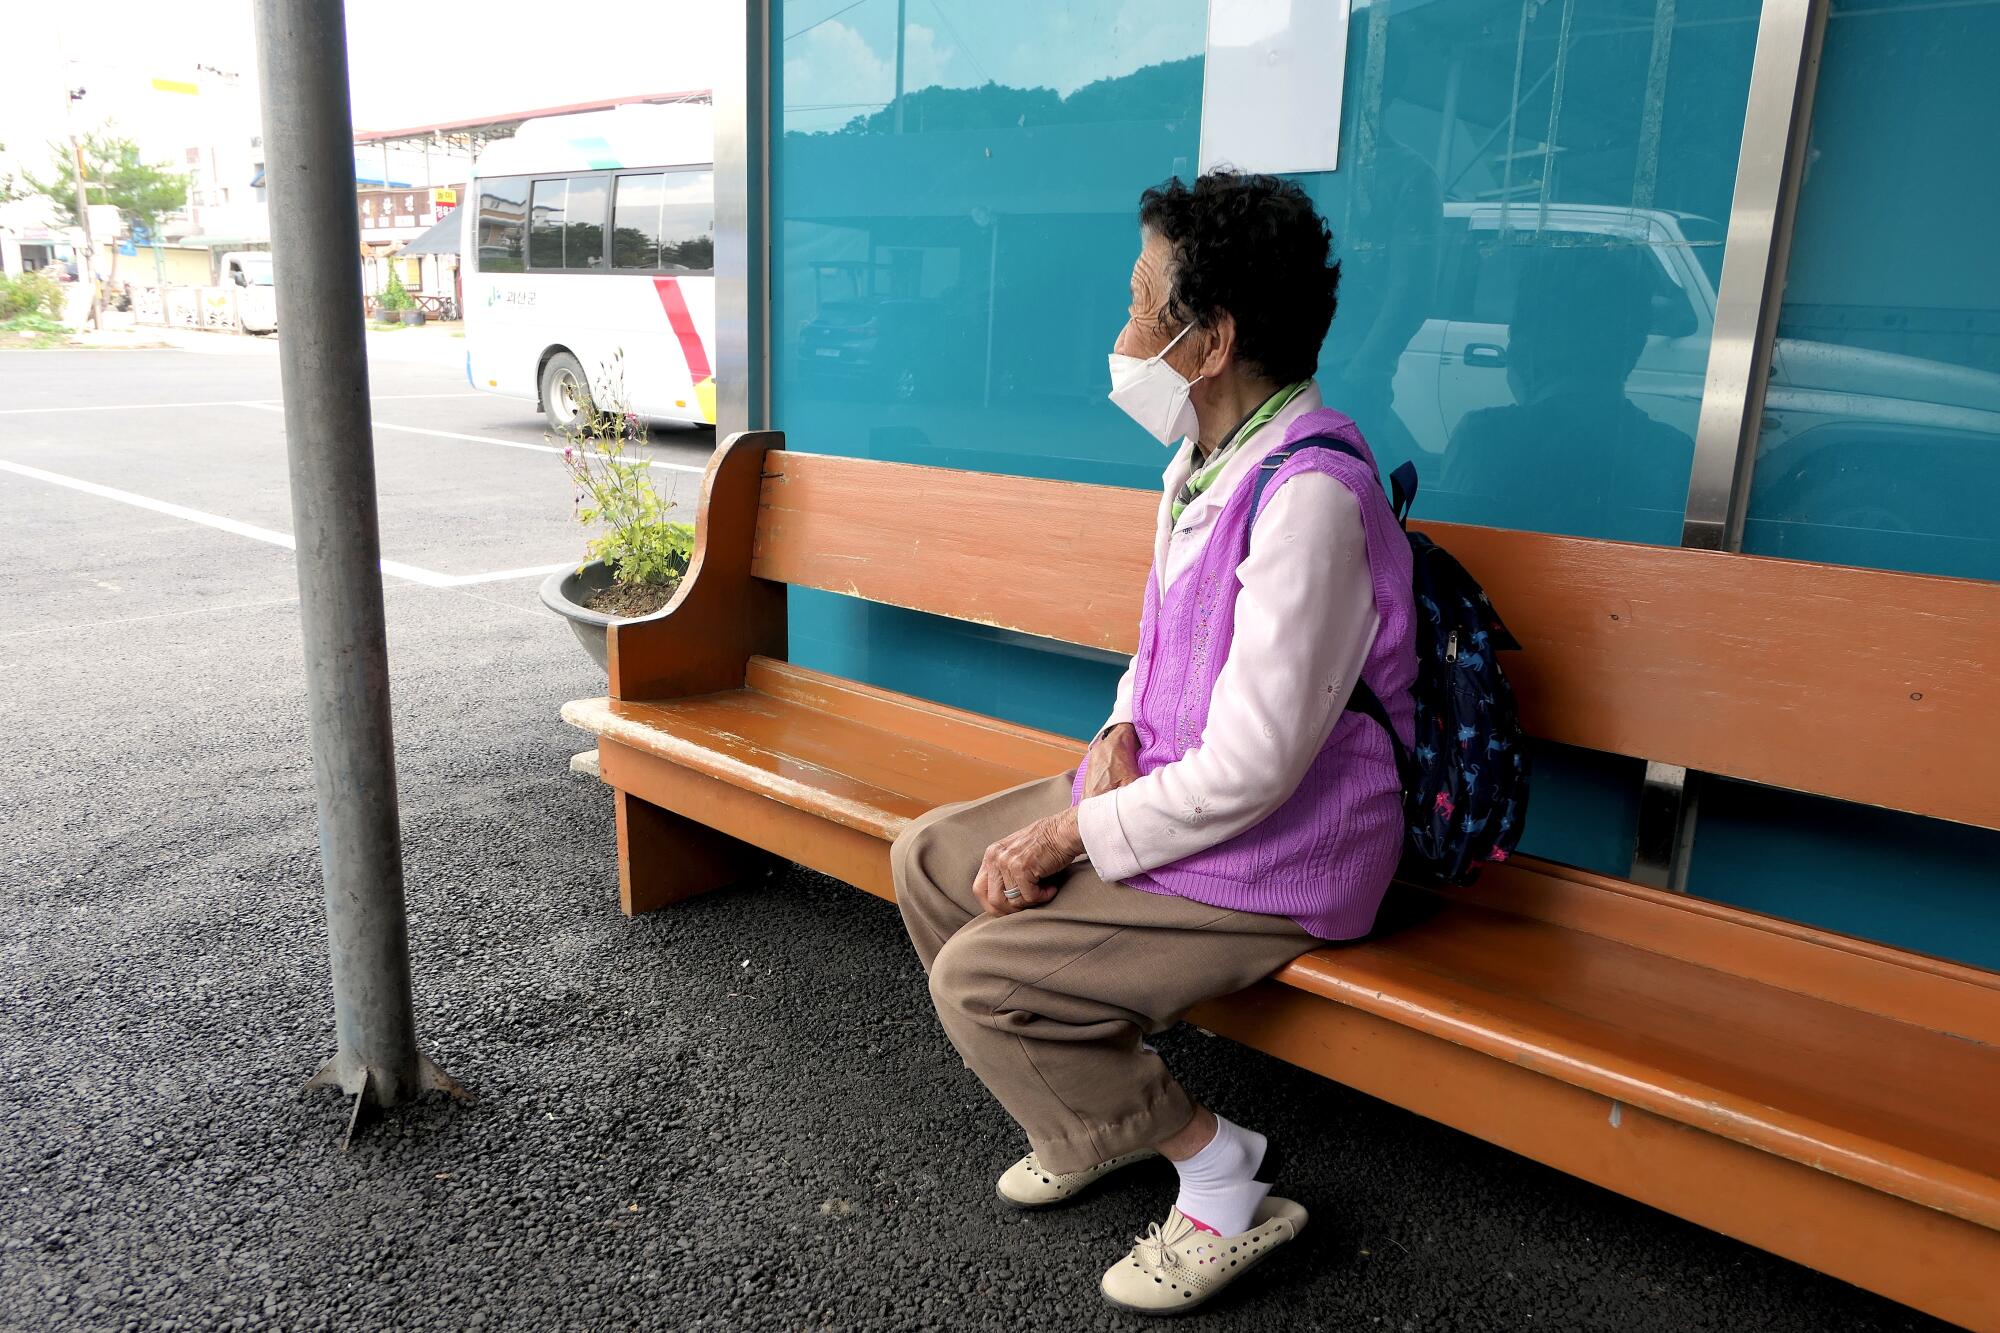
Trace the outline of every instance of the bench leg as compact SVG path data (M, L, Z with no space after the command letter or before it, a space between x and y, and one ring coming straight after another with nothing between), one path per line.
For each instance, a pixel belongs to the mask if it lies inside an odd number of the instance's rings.
M770 867L773 859L760 849L618 789L615 798L621 911L630 916L653 911L720 887L753 878Z

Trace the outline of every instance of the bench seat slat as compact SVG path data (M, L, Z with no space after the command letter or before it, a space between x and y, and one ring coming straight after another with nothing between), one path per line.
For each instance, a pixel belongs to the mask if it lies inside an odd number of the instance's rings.
M705 774L891 841L907 822L938 806L989 794L1047 773L1019 769L960 752L908 734L869 725L779 697L748 689L651 704L604 699L576 701L564 707L566 721Z
M1548 923L1458 903L1415 928L1363 944L1318 950L1279 974L1278 981L1353 1005L1623 1101L1993 1227L2000 1226L2000 1049Z
M1798 993L1873 1012L1993 1048L2000 1048L2000 974L1705 900L1528 858L1487 868L1476 885L1449 893L1470 903L1563 926L1703 965L1725 958L1732 974Z
M1056 773L1076 764L1082 747L1069 738L835 677L772 658L755 657L748 664L747 685L752 690L818 710L836 713L860 723L913 736L967 755L977 755L996 764L1036 776Z

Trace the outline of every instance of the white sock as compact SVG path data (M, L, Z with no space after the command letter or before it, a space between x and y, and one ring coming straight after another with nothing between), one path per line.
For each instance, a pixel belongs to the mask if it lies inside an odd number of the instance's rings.
M1266 1137L1217 1116L1217 1131L1209 1143L1190 1158L1174 1163L1181 1183L1175 1206L1183 1215L1225 1237L1249 1231L1255 1211L1272 1187L1255 1179L1266 1153Z

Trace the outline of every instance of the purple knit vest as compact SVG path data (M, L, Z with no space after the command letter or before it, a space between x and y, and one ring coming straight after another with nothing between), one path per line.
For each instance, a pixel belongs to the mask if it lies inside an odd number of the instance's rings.
M1232 909L1286 916L1320 939L1350 939L1368 933L1399 860L1404 836L1399 779L1390 742L1377 722L1347 710L1290 798L1258 824L1226 841L1131 879L1129 886ZM1196 562L1161 598L1157 566L1149 577L1135 662L1134 709L1141 775L1174 762L1200 742L1214 688L1231 646L1240 561L1245 557L1255 480L1247 474L1224 504ZM1322 408L1294 420L1281 442L1335 436L1360 449L1366 463L1328 449L1306 449L1283 464L1263 493L1266 505L1290 477L1309 470L1333 477L1353 492L1362 515L1379 628L1361 676L1383 702L1405 745L1412 743L1415 671L1411 551L1376 478L1373 456L1350 418Z

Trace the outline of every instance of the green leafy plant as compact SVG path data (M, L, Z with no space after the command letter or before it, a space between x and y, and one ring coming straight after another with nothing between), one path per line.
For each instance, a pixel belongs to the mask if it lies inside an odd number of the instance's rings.
M662 498L651 480L651 460L627 456L628 447L645 441L644 423L625 406L621 350L606 369L605 405L581 413L561 435L564 460L573 484L574 515L584 526L603 530L587 542L588 555L607 564L616 585L670 594L685 574L691 558L694 532L691 524L667 519L673 503Z
M28 272L13 280L0 275L0 321L11 321L23 316L38 316L53 320L59 318L63 305L63 294L60 286L46 270Z
M391 264L388 271L388 282L383 292L378 298L379 309L390 311L403 311L415 308L415 302L407 290L395 265Z

